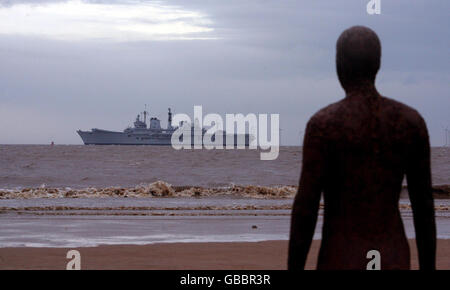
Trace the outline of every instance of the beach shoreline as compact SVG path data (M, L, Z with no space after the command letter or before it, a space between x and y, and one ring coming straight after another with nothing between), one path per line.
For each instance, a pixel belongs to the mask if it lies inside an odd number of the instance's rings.
M30 247L0 248L0 269L55 269L64 270L69 260L66 256L68 250L75 249L81 253L81 269L97 270L106 269L185 270L283 270L287 268L287 258L288 240L278 240L276 241L248 242L222 242L200 243L164 243L144 245L102 245L95 247L65 248L36 248ZM437 245L437 269L450 269L450 239L439 239ZM306 269L315 269L320 244L320 240L314 240L307 260ZM409 239L411 255L411 269L418 269L418 261L415 240Z

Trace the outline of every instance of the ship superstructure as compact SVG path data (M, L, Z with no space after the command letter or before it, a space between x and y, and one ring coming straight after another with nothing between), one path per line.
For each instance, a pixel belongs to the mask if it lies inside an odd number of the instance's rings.
M78 130L77 132L85 145L171 145L172 134L178 129L178 126L172 126L172 113L170 107L168 110L168 121L167 128L162 128L160 120L155 117L149 117L149 124L147 127L147 117L148 113L145 109L141 114L138 114L134 123L134 127L128 127L122 132L105 130L94 128L89 131ZM238 136L237 134L231 135L227 135L224 130L223 133L224 146L226 142L226 138L233 138L235 146L237 144ZM250 140L249 134L245 134L242 139L245 140L245 146L249 146ZM194 124L192 127L192 142L194 142ZM206 132L204 128L201 131L203 136ZM214 136L212 138L214 141Z

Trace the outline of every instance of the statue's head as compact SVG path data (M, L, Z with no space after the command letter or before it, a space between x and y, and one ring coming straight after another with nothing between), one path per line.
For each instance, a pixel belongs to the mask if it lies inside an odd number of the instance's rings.
M342 33L337 41L336 48L336 65L338 77L341 84L345 91L349 90L353 87L358 87L365 84L374 84L377 73L380 67L381 51L381 43L376 33L372 30L366 27L360 26L355 26L346 30Z

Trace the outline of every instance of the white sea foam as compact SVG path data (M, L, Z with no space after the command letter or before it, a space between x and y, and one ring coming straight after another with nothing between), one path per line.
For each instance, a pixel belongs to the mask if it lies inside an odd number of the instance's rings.
M108 187L102 188L90 187L81 189L61 188L48 188L43 185L36 188L10 189L4 189L0 190L0 199L19 199L42 198L88 198L111 197L131 197L135 198L144 197L199 197L223 195L236 195L244 197L261 198L292 198L298 189L294 186L258 186L250 185L244 186L236 185L225 187L216 187L178 186L173 186L166 182L162 181L157 181L149 184L143 184L133 187Z

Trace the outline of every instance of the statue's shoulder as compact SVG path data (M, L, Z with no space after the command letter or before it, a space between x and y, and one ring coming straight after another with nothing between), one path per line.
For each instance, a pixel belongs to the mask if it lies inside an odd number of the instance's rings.
M314 114L309 120L306 127L306 132L315 136L325 137L326 136L330 136L330 131L333 131L336 125L340 118L339 116L341 113L343 107L342 100L337 102L330 104L322 108Z
M322 108L314 114L313 115L310 119L308 123L312 125L321 127L322 126L326 126L330 123L331 123L335 122L336 118L340 115L345 107L343 106L345 106L342 99L340 101L330 104Z
M419 112L415 109L405 104L390 98L382 96L381 98L385 115L391 119L393 119L399 123L399 125L406 126L410 128L414 128L422 130L426 130L426 125L424 119Z

